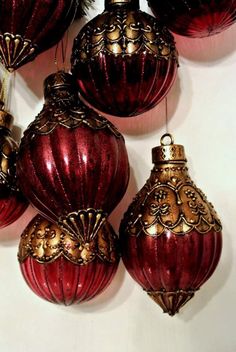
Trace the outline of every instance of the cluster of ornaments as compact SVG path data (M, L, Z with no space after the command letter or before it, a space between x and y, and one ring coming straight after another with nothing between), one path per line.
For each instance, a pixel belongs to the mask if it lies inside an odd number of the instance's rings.
M161 138L161 145L154 148L152 152L154 166L149 179L137 195L125 214L120 227L120 242L108 220L109 216L125 194L129 178L129 164L124 139L114 125L82 102L77 93L93 107L102 112L121 117L131 117L149 110L159 103L168 93L175 81L178 65L178 56L173 35L170 31L189 37L201 37L216 34L233 24L236 19L236 3L230 0L214 1L170 1L148 0L155 17L140 10L138 0L105 0L105 10L86 24L75 39L71 57L71 74L59 71L47 77L44 83L45 102L42 110L25 131L19 148L11 136L12 117L4 109L4 104L0 101L0 207L0 227L6 226L19 218L30 202L39 212L22 233L18 256L23 277L31 289L40 297L50 302L68 305L92 299L104 290L115 276L121 254L129 274L165 312L174 315L212 275L219 261L222 245L221 224L212 205L189 177L183 145L174 144L171 134ZM21 1L0 0L0 61L9 72L16 70L59 41L73 20L81 15L90 3L77 0L63 1L50 1L36 0L22 6ZM170 137L170 143L165 143L165 137Z

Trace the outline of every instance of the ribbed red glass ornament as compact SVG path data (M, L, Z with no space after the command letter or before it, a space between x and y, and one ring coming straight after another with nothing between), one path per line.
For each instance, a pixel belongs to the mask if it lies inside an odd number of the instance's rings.
M195 292L208 280L213 273L219 261L222 245L221 225L212 205L208 203L205 196L194 184L188 174L183 146L171 143L153 149L153 158L154 166L149 179L140 191L126 213L120 227L120 233L123 261L128 271L137 283L160 305L164 312L173 315L178 312L181 307L193 297Z
M66 30L74 18L77 8L78 0L19 0L15 1L11 0L0 0L0 62L10 71L15 70L29 61L33 60L35 56L49 48L59 41Z
M58 217L70 217L69 213L90 208L99 209L108 214L113 210L122 198L126 190L129 177L129 169L128 158L123 137L111 123L78 101L77 93L73 85L72 76L63 72L59 72L48 77L45 82L45 96L46 100L43 110L25 132L20 147L17 165L17 172L22 191L32 204L43 214L53 221L58 221Z
M0 101L0 228L3 228L9 225L15 221L21 216L28 206L28 202L26 200L20 192L17 184L16 175L15 165L16 161L16 157L18 150L18 145L12 137L11 133L11 129L13 121L13 117L9 113L4 110L4 105L2 101Z
M221 32L236 22L236 0L185 0L171 0L167 1L157 0L148 0L150 6L155 15L165 23L170 30L184 36L195 37L197 38L210 36Z
M174 82L177 71L177 55L173 38L166 28L153 17L139 10L139 2L135 0L128 1L106 0L105 5L105 11L86 24L82 29L75 40L71 57L72 71L77 80L78 87L82 96L94 107L106 113L113 115L124 117L138 115L150 109L159 103L166 95Z
M67 306L76 303L87 301L99 295L110 283L116 272L119 261L119 257L116 245L117 239L110 225L106 224L106 231L102 233L103 238L107 245L105 249L105 254L109 257L101 256L98 245L99 241L95 240L96 244L96 249L93 253L94 257L92 260L87 256L88 242L86 248L78 249L83 245L76 236L70 241L70 235L66 237L65 233L55 225L40 216L36 216L30 223L22 234L18 255L22 274L26 282L35 294L44 299L52 303L63 304ZM69 256L69 252L74 254ZM66 251L67 255L63 255ZM79 262L83 259L82 263Z

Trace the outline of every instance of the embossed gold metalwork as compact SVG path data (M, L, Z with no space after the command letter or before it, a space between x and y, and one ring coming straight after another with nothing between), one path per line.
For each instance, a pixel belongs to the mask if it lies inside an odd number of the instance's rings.
M160 291L149 291L147 292L150 297L162 308L164 313L168 313L171 316L173 316L180 311L178 310L185 305L194 295L196 291L197 290L189 290L187 291L183 290L179 290L171 292L168 292L164 290Z
M27 135L27 140L30 136L31 141L36 135L46 135L51 133L56 127L61 126L70 129L76 128L82 125L85 125L94 130L101 130L106 129L118 138L124 138L119 132L114 125L100 115L96 113L91 109L87 108L83 103L79 101L77 90L73 84L73 77L64 71L60 71L56 74L50 75L45 82L44 90L45 94L46 102L43 109L32 123L28 127L23 135ZM23 145L26 141L23 136L22 143Z
M98 210L92 209L88 209L72 213L64 217L59 219L58 225L52 223L40 216L36 217L34 223L29 225L22 234L19 249L18 258L21 263L29 256L30 256L40 263L47 263L55 261L59 256L63 256L71 262L75 264L84 265L98 258L104 262L113 263L119 260L119 254L117 244L117 237L111 226L107 221L104 213Z
M107 8L101 15L98 15L94 20L89 22L82 30L80 35L76 39L74 58L76 64L82 62L93 60L93 58L105 52L111 55L118 56L130 56L144 51L148 54L160 59L173 59L177 60L177 54L172 35L167 31L165 27L160 26L159 22L153 17L137 9L134 11L124 6L111 6L108 12Z
M36 55L37 49L37 45L32 44L31 40L22 37L21 35L9 33L0 34L0 60L5 67L11 72L17 68L21 63L27 59L33 59Z
M166 229L178 235L183 235L193 230L203 234L208 232L212 229L217 232L222 231L221 223L216 213L212 204L208 202L203 192L193 183L188 174L188 170L185 164L186 160L183 146L174 144L172 139L168 145L162 145L153 149L153 157L154 167L152 171L151 176L130 206L126 214L122 223L125 232L137 236L141 233L151 236L160 236Z

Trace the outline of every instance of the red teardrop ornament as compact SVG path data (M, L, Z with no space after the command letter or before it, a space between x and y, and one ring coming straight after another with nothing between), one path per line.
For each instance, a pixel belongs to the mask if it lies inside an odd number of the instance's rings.
M92 208L109 214L116 206L122 198L126 190L129 177L129 169L128 158L123 137L110 122L82 104L78 99L72 76L64 72L59 72L48 77L45 81L45 104L41 112L32 123L25 132L20 147L17 165L17 171L22 191L32 204L45 216L55 222L59 220L64 223L68 222L68 226L76 227L76 223L69 223L72 215L77 219L79 210Z
M59 41L66 30L74 18L77 8L77 0L19 0L15 1L11 0L0 0L0 62L10 71L15 70L29 61L33 60L38 54L49 48Z
M20 192L17 185L15 165L16 161L16 157L18 150L18 145L14 140L11 135L11 129L13 121L13 117L5 111L4 112L3 104L0 100L0 228L3 228L9 225L18 219L23 213L27 209L28 204Z
M84 219L84 226L80 227L80 232L74 235L62 231L57 225L53 224L40 216L36 216L30 223L22 234L19 249L18 255L21 271L25 280L30 288L40 297L50 302L67 305L90 300L102 292L110 283L116 271L119 261L119 257L117 247L117 238L110 224L103 219L95 232L87 226L92 212L81 212L81 219Z
M87 23L82 29L75 40L71 60L73 73L76 78L80 93L94 107L106 113L123 117L137 115L149 110L161 101L168 92L174 82L177 71L177 55L173 38L166 28L153 17L139 10L139 0L126 0L121 2L117 0L105 0L105 11Z
M231 26L236 20L236 0L187 0L183 1L175 0L164 1L160 0L148 0L149 4L157 18L161 18L168 28L174 32L184 36L195 37L205 37L219 33Z
M195 185L189 177L183 146L171 143L164 146L162 138L162 145L153 149L153 157L154 167L148 180L143 188L139 192L127 211L121 224L120 231L123 261L129 273L154 300L160 305L164 312L174 315L188 301L192 298L194 294L212 275L219 261L222 245L221 225L213 207L207 200L205 196Z

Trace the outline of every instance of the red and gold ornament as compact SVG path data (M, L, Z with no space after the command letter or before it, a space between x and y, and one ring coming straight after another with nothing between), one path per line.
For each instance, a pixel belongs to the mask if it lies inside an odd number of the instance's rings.
M120 233L123 261L128 271L133 278L164 311L171 315L177 313L182 306L193 297L195 292L208 280L215 270L221 254L222 244L221 224L213 207L207 200L201 190L197 188L189 176L187 167L184 146L174 144L171 136L167 134L162 137L160 146L153 148L152 153L154 167L149 178L144 186L139 192L126 213L120 227ZM171 143L164 144L164 137L171 137Z
M18 69L19 67L32 60L40 53L51 47L59 41L75 16L79 2L78 0L19 0L15 1L11 0L0 0L0 62L4 65L7 70L12 71Z
M11 130L13 122L13 118L4 108L4 103L0 100L0 228L3 228L9 225L18 219L23 213L26 209L28 205L27 201L23 197L19 190L16 178L16 158L18 150L18 145L12 137L11 134Z
M140 10L138 0L105 0L105 11L87 23L82 29L75 40L71 57L72 71L77 80L77 84L81 94L92 106L108 114L124 117L141 114L155 106L165 97L175 80L177 69L177 54L173 37L167 29L155 18Z
M71 234L63 230L57 226L39 215L34 218L23 232L19 247L18 257L22 274L29 287L40 297L50 302L67 305L78 303L89 300L101 293L110 283L116 271L119 261L119 254L117 244L117 238L111 226L102 215L98 211L95 215L93 209L80 212L80 226L77 232Z
M38 295L50 301L68 305L73 303L91 299L99 293L109 284L117 269L119 258L117 246L117 239L113 230L106 219L122 198L126 190L129 177L129 169L128 158L123 137L110 122L82 104L78 99L72 75L61 71L49 76L45 81L45 104L41 112L32 123L25 132L21 143L17 165L17 172L23 192L29 200L47 219L38 217L34 219L22 235L19 253L22 271L27 283Z
M221 32L236 22L236 0L183 0L185 1L173 0L164 1L162 0L148 0L150 6L157 18L161 18L170 30L180 35L197 38L210 36Z

